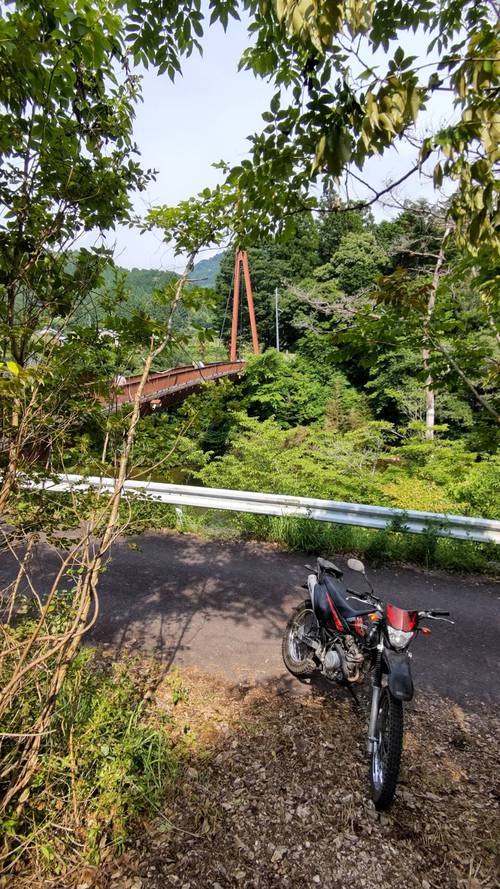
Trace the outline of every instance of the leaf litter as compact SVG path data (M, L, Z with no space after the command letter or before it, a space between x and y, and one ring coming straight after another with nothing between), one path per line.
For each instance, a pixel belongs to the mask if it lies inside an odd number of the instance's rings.
M161 683L149 705L151 714L173 712L176 741L186 748L186 768L160 811L140 823L124 855L106 860L98 868L84 869L70 880L30 882L32 889L38 886L86 889L279 889L315 888L334 889L492 889L500 883L500 789L499 720L484 707L473 714L436 695L420 691L406 712L405 746L396 800L388 813L378 814L370 801L365 736L368 696L363 697L358 711L342 688L302 685L289 679L234 685L219 677L187 669Z

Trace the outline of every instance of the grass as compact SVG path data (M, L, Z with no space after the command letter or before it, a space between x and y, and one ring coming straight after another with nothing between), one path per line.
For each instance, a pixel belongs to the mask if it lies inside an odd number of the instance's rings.
M97 863L124 848L132 826L141 814L155 812L178 779L188 749L181 735L174 740L175 712L155 709L147 704L162 677L160 665L150 662L128 660L112 663L90 649L83 649L75 658L61 692L57 711L42 746L38 770L22 815L13 807L0 821L0 828L6 840L1 858L4 872L14 874L27 863L40 872L60 875L83 861ZM26 724L37 707L37 698L29 699L29 692L23 702ZM178 679L173 677L173 702L184 700L186 693Z
M375 530L288 517L271 517L241 513L201 510L190 508L183 511L182 524L177 526L179 530L217 537L239 537L276 543L286 549L321 554L349 553L364 557L373 566L395 563L406 563L428 568L437 568L465 573L482 573L498 577L500 570L497 547L493 544L484 544L441 537L431 531L421 534L415 534L401 530L384 529L379 531Z

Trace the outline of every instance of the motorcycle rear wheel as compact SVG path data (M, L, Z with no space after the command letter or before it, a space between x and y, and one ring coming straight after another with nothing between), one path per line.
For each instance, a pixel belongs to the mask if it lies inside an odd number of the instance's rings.
M317 621L312 608L310 600L305 600L294 609L286 626L282 640L282 655L285 666L292 675L303 678L310 676L315 672L316 668L311 648L299 638L301 634L306 633L317 626Z
M371 757L370 768L371 794L375 807L379 811L387 809L393 801L399 776L400 764L403 742L403 706L402 701L395 699L386 687L381 694L378 711L376 731L376 739Z

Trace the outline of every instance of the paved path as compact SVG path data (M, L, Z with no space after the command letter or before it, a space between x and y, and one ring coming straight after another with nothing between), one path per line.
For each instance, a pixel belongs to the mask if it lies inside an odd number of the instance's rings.
M306 555L280 551L272 546L256 543L209 541L190 535L152 532L123 540L115 547L112 560L100 583L101 612L92 639L124 650L139 649L158 655L168 663L196 666L207 671L222 672L239 682L245 678L256 681L284 674L281 656L281 635L291 609L307 594L299 588L306 578ZM451 611L456 625L432 623L433 635L415 640L413 664L416 686L431 688L463 704L500 703L500 585L442 573L387 568L369 571L377 593L404 607L445 609ZM39 555L37 571L41 585L45 585L57 558L47 551ZM363 583L362 576L346 571L346 580L352 587ZM345 568L345 561L338 558L337 563ZM4 574L10 569L4 560Z

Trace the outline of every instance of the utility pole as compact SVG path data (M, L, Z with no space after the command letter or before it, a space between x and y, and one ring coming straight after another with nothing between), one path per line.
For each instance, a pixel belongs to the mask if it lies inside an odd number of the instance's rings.
M276 349L279 353L280 349L279 326L279 317L278 294L278 286L275 289L275 316L276 338Z

